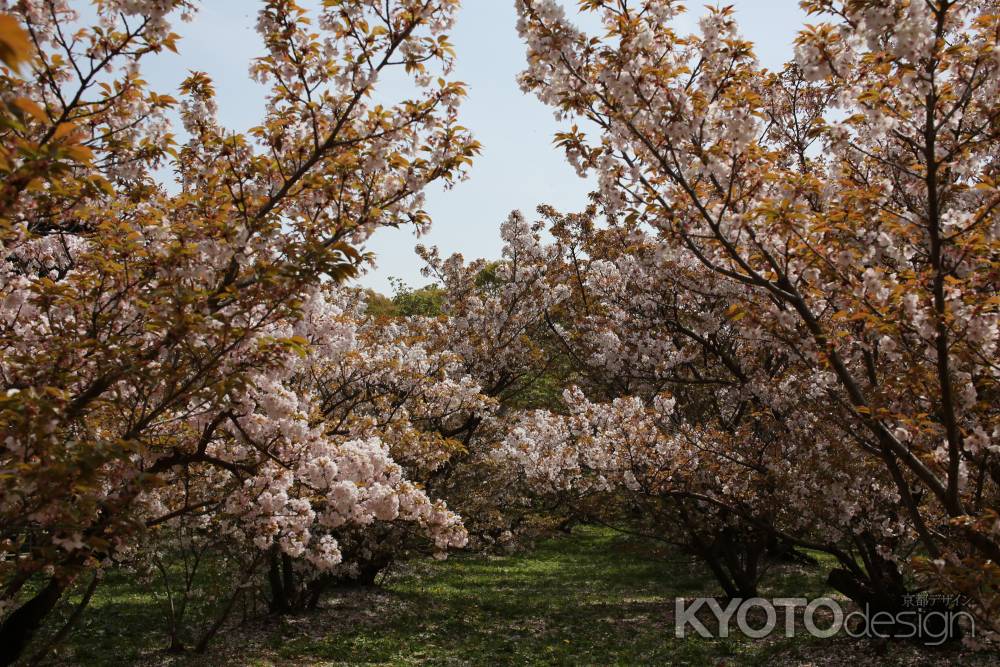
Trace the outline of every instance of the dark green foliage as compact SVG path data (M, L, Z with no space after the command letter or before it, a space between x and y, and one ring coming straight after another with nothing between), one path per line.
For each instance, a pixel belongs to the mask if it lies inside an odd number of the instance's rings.
M368 290L367 313L373 316L391 318L397 317L418 316L435 317L442 314L445 296L444 292L439 286L431 284L415 289L408 286L402 280L395 278L390 278L394 293L391 298L372 290Z

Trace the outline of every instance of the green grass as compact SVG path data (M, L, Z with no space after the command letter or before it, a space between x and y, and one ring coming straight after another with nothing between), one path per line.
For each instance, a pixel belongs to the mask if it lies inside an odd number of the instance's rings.
M572 535L553 538L529 553L505 557L460 555L443 562L420 561L394 574L379 587L342 593L326 601L322 610L299 616L261 619L224 632L207 657L169 656L155 650L166 642L154 624L160 613L152 596L123 581L110 582L60 655L63 664L342 665L753 665L786 664L905 663L916 653L909 647L880 647L839 638L820 642L804 635L757 640L736 636L720 639L674 637L674 598L712 596L719 592L704 568L675 553L603 529L580 527ZM782 566L771 570L762 587L762 596L816 596L829 593L822 582L825 569ZM830 662L815 657L843 657Z
M651 663L682 656L699 665L711 655L728 655L732 650L728 643L682 642L673 639L672 610L674 596L679 593L692 596L710 594L714 589L699 569L630 550L630 544L607 532L580 528L574 537L551 540L530 554L503 558L455 558L445 563L427 565L389 583L388 617L376 623L364 622L347 631L295 639L280 646L279 655L286 658L304 656L351 663L419 664L423 661L460 664L473 658L476 664L577 664L585 663L626 664Z

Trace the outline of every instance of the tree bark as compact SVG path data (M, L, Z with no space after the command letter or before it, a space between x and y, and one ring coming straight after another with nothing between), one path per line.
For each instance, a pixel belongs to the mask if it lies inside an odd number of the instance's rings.
M57 605L70 581L57 577L52 577L47 585L10 615L0 626L0 667L6 667L14 663L22 654L30 641L41 625L44 618Z
M30 667L34 667L40 663L53 648L63 641L78 621L87 607L100 581L99 574L95 571L93 576L81 600L65 623L55 635L45 643L43 647L36 652L29 662Z

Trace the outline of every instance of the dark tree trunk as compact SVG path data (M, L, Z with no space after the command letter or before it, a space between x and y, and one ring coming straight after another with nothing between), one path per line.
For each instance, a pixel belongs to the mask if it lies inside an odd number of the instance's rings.
M767 546L767 556L776 561L814 567L819 565L819 561L814 557L798 549L792 544L776 537L772 537Z
M387 553L382 553L361 565L359 575L355 579L356 585L361 586L370 586L374 585L377 576L388 567L391 562L391 556Z
M929 598L926 604L914 602L919 596L907 587L906 582L895 563L883 558L878 554L874 540L865 534L856 539L865 567L863 571L856 566L834 569L829 574L827 580L828 585L845 595L858 606L862 622L871 630L870 620L881 614L877 631L890 639L906 639L933 645L960 640L964 634L957 621L957 613L961 610L949 600ZM901 614L909 614L909 621L917 624L917 633L908 622L901 622ZM887 623L885 613L892 619Z
M716 542L717 547L735 585L740 597L746 599L758 597L758 584L760 576L760 561L765 551L766 540L754 531L742 534L734 528L728 527L723 529Z
M282 580L282 586L286 603L288 609L293 609L298 606L299 592L294 571L293 562L290 556L283 552L281 556Z
M732 599L747 599L757 597L760 572L760 561L766 550L769 535L757 529L740 530L734 527L713 528L713 532L706 536L699 529L699 520L691 515L683 500L675 499L683 522L690 540L689 549L698 557L705 562L722 588L726 596Z
M306 605L309 610L315 610L318 606L321 599L322 595L328 587L331 581L331 577L324 575L312 581L308 587L308 599Z
M282 614L290 611L290 605L281 570L280 559L276 546L269 556L268 580L271 596L269 603L269 612L277 614Z
M41 663L49 652L62 641L64 640L82 616L84 611L89 604L95 591L99 584L100 578L97 572L95 572L79 603L65 623L56 634L49 639L35 654L31 659L29 664L33 667Z
M250 582L261 562L263 556L259 554L248 567L243 578L213 623L197 643L194 650L200 654L205 653L211 641L229 618L236 604L237 600L245 598L246 592L245 586ZM272 552L272 556L276 555Z
M68 585L69 581L53 576L44 588L10 615L0 626L0 666L5 667L12 664L19 658L47 615L59 601Z

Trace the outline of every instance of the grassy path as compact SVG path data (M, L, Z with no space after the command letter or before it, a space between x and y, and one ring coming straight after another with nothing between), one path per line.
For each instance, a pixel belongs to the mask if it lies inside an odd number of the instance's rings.
M156 651L165 641L148 627L148 619L157 618L152 598L110 586L63 653L63 664L339 665L631 665L908 664L984 664L948 653L922 654L908 646L879 647L839 638L823 642L804 637L752 641L742 637L715 639L674 637L674 598L714 595L718 589L702 568L674 554L597 528L577 528L571 536L559 536L529 553L506 557L456 556L444 562L421 561L397 573L378 588L347 592L325 602L324 608L313 614L252 623L226 632L208 656L198 659L165 655ZM815 597L826 593L820 572L785 566L772 572L761 593L766 597L789 595ZM136 626L140 613L146 627Z
M351 630L317 638L299 638L280 647L279 654L288 657L307 655L337 661L370 661L397 664L443 663L504 664L648 664L683 658L700 665L713 654L730 654L729 645L706 646L704 640L687 642L673 638L673 598L680 592L693 596L711 593L714 589L699 568L667 561L661 556L637 551L631 543L602 530L578 529L573 536L553 539L529 554L499 558L454 558L444 563L422 564L420 568L388 583L386 594L373 595L386 614L373 613ZM351 607L367 602L349 599L341 601Z

